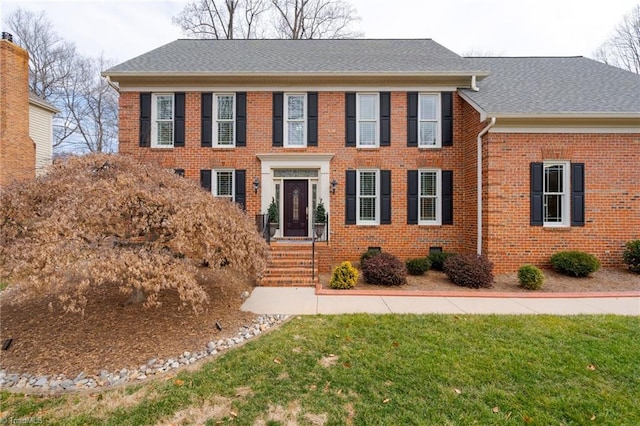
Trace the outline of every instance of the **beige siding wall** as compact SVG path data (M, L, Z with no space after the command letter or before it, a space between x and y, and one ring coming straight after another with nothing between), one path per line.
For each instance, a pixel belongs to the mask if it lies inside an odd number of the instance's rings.
M38 106L31 104L29 107L29 134L36 146L36 175L41 175L46 171L47 167L51 165L53 150L52 145L53 141L52 124L52 113Z

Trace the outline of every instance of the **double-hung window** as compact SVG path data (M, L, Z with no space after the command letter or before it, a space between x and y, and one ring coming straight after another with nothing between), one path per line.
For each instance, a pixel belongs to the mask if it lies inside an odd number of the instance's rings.
M231 201L234 201L234 170L214 170L212 178L213 178L212 187L213 195L220 198L225 198Z
M375 93L357 93L357 108L356 112L357 122L357 133L356 138L358 147L379 147L379 94Z
M419 224L432 225L439 225L441 222L440 211L441 213L441 171L433 169L431 170L419 170L418 189L418 194L419 200L418 205L419 213L418 211Z
M152 124L151 135L152 147L173 147L174 143L174 94L153 94L152 109Z
M214 94L214 129L215 145L222 147L231 147L235 146L235 94Z
M306 102L306 94L285 94L285 119L285 146L296 147L302 147L306 146L307 113Z
M543 187L543 222L544 226L569 226L570 199L569 192L570 187L569 170L569 166L568 162L544 162Z
M440 99L438 94L419 93L418 112L418 147L441 147L440 127Z
M358 213L357 220L358 224L379 224L379 170L359 170L357 176L357 185L356 189L357 197L357 204L356 208Z

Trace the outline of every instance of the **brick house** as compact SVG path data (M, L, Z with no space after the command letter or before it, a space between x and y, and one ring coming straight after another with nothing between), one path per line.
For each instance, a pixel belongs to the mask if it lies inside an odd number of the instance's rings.
M43 173L52 162L53 116L58 110L31 92L29 88L28 52L14 43L10 34L3 32L0 41L0 186L7 185L13 181L33 178L37 175Z
M543 58L462 58L432 40L177 40L103 72L121 88L119 152L177 170L187 178L197 180L214 195L240 202L250 215L265 213L273 197L279 207L278 239L296 239L312 237L312 209L321 199L329 214L329 226L316 249L321 272L344 260L356 260L368 247L379 247L402 258L422 256L433 250L485 253L495 264L497 272L513 271L526 262L545 266L551 253L564 249L582 249L597 255L606 266L620 265L624 242L640 236L640 76L581 57Z

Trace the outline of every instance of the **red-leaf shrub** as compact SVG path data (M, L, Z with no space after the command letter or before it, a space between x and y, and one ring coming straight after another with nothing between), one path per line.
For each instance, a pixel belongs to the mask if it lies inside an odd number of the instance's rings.
M155 305L160 292L168 290L177 292L182 300L196 308L206 302L207 295L197 280L197 268L203 265L256 278L262 275L269 249L257 232L254 222L235 203L215 198L192 181L178 176L170 170L147 164L141 164L125 156L97 154L69 158L54 164L46 175L2 189L0 193L0 280L8 282L26 296L45 293L57 294L67 310L82 311L88 287L109 286L119 288L126 296L138 296L149 305Z
M493 265L486 257L473 254L468 255L464 254L457 254L447 258L444 263L443 268L445 273L454 284L465 287L472 288L491 288L494 279L493 272Z
M361 266L364 278L367 283L391 286L398 286L406 283L407 271L405 263L401 261L396 257L389 253L385 252L381 252L365 261Z

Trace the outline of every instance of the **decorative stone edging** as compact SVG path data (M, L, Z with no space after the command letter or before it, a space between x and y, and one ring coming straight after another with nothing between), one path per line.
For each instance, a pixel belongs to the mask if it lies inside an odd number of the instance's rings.
M87 375L84 371L71 379L62 374L42 375L33 375L26 373L19 374L0 369L0 389L13 391L36 392L47 392L52 393L69 391L97 389L119 385L129 382L139 382L157 375L186 366L235 346L261 334L268 329L288 319L289 315L262 315L253 320L253 325L241 327L235 337L226 338L208 342L205 349L197 352L190 352L186 351L180 355L166 360L153 358L144 365L132 368L123 368L118 371L111 372L104 370L95 375Z

